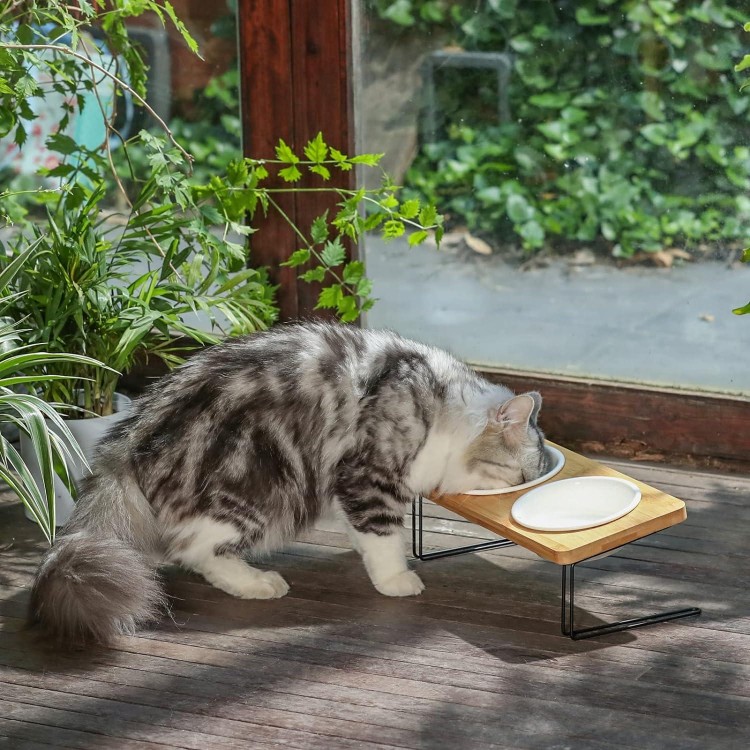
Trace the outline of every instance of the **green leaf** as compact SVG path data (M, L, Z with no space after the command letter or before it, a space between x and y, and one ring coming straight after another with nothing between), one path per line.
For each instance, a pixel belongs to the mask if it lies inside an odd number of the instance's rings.
M329 235L329 229L327 217L329 212L327 212L315 218L312 223L310 233L312 239L315 244L320 244L326 241Z
M425 230L420 230L410 234L408 238L408 242L409 246L415 246L420 244L426 240L428 236L428 232Z
M337 167L343 171L350 171L353 167L352 163L348 161L348 157L341 152L334 148L330 148L330 154L331 158L335 161Z
M517 229L524 241L525 246L532 248L538 248L543 246L545 235L544 229L542 227L537 221L529 221Z
M326 242L325 246L320 256L323 264L329 267L334 267L339 265L345 261L345 249L341 241L340 237L336 236L333 240Z
M46 141L46 145L49 149L65 155L70 155L79 151L80 147L71 137L59 132L48 137Z
M570 94L563 92L545 92L545 93L533 95L529 99L529 103L535 106L553 109L560 109L570 102Z
M296 182L303 176L299 170L294 164L279 171L279 175L287 182Z
M15 256L0 273L0 290L3 290L17 274L22 267L26 265L39 250L39 242L35 242L20 253Z
M308 159L318 164L326 159L328 154L328 148L323 139L322 133L318 132L314 139L310 140L304 148L304 152Z
M309 249L304 248L295 251L287 261L281 263L280 265L286 267L296 267L304 264L310 259L311 253Z
M641 128L641 134L649 141L657 145L667 145L670 135L670 130L669 125L660 123L655 123L646 125Z
M350 295L342 295L342 296L337 305L337 313L341 321L345 323L352 322L359 316L359 310L357 306L357 301L355 297Z
M325 279L326 273L326 268L323 266L318 266L314 268L307 271L298 277L306 282L321 282Z
M253 173L255 177L259 182L268 177L269 173L267 169L262 165L258 165L253 168Z
M285 143L283 139L279 139L279 143L276 147L275 152L277 157L282 163L295 164L299 162L299 158L294 153L290 147Z
M582 26L587 26L604 25L609 23L609 16L605 14L593 14L590 9L585 7L576 8L576 21Z
M340 284L335 284L321 290L315 309L337 309L340 301L344 295Z
M403 202L399 210L399 214L406 219L413 219L419 214L420 208L420 201L416 199L412 199Z
M385 154L381 153L379 154L362 154L350 158L349 161L354 164L362 164L373 167L378 165Z
M363 277L365 270L365 266L363 262L359 261L353 261L344 266L342 277L345 283L350 284L357 284Z
M438 223L438 218L437 209L432 204L421 209L419 216L419 222L424 228L429 228Z
M412 0L396 0L388 5L381 13L382 17L391 21L401 26L408 27L414 25L415 18L412 12Z
M380 206L387 209L394 208L398 207L398 201L394 194L389 192L385 197L380 200Z
M20 23L15 31L16 38L21 45L31 45L34 41L35 31L26 23Z
M47 509L44 499L32 477L31 481L24 481L21 474L17 471L14 473L7 470L4 465L0 464L0 479L3 480L28 509L42 530L50 546L54 539L54 525ZM8 449L13 447L6 442Z
M386 222L383 226L383 236L387 239L391 239L399 237L403 235L405 231L405 226L403 221L393 219Z
M325 180L330 180L330 170L326 167L322 165L313 165L309 167L311 172L319 175Z
M27 134L22 122L18 121L15 132L14 137L14 142L17 146L22 147L25 143L27 139Z
M360 297L367 298L372 291L373 287L373 282L368 278L362 278L357 285L356 294Z
M213 225L223 225L225 222L225 218L214 206L204 205L199 208L200 213L206 221Z
M516 225L527 221L534 217L536 211L523 196L518 194L511 194L507 200L506 207L508 216Z
M172 5L166 0L165 0L163 4L164 9L174 25L191 51L202 59L202 57L199 52L199 48L197 43L191 35L183 22L176 14Z
M386 218L388 214L382 213L373 213L368 216L365 220L364 225L364 231L370 231L378 227Z
M8 107L0 107L0 138L4 138L11 130L17 121L16 115Z

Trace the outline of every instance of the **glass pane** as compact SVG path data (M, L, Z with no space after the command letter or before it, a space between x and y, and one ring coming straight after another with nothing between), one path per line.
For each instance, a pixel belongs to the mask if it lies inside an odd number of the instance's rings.
M395 180L419 196L434 200L447 221L442 247L407 248L407 241L367 239L366 259L379 301L368 316L368 325L388 327L447 348L472 362L518 369L742 393L750 392L750 319L732 313L750 300L750 273L740 260L750 232L750 91L739 90L747 73L735 72L750 39L741 26L750 16L721 1L701 4L589 2L523 3L512 0L450 2L438 0L367 0L361 4L361 95L358 102L359 149L386 153L384 164Z
M109 150L124 187L132 193L131 176L139 182L148 178L149 166L145 152L136 135L145 128L161 136L165 135L156 118L168 125L176 141L194 157L193 180L198 183L224 171L229 161L241 155L236 36L236 0L200 5L188 0L174 0L175 12L196 40L202 57L190 50L175 27L150 13L126 19L130 50L138 50L145 66L146 100L155 115L150 115L130 90L116 90L111 78L102 74L90 80L83 76L72 92L61 86L51 73L48 64L69 60L65 53L41 52L44 63L29 72L40 90L28 98L30 109L24 144L20 149L15 142L15 127L0 138L0 186L17 197L16 191L36 189L41 183L53 187L66 184L67 173L43 179L39 169L53 169L65 161L66 154L48 140L59 133L72 138L76 146L84 146L99 154ZM96 25L79 34L77 54L88 57L96 64L127 81L137 75L131 59L112 51L98 18ZM35 42L70 47L74 41L70 34L60 34L54 27L34 26ZM114 178L108 178L112 205L122 205L125 196L118 196ZM130 141L131 154L130 165L123 154L122 141ZM105 129L105 117L112 120L113 129ZM36 196L30 194L29 203L34 204ZM67 118L60 120L67 109Z

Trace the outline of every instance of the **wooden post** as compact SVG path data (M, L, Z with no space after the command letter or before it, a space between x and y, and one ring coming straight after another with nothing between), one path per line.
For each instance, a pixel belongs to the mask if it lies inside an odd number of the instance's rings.
M349 0L327 0L323 3L289 0L238 0L239 51L244 154L257 158L273 158L275 147L281 137L297 152L320 131L327 143L348 154L353 153L350 17ZM299 247L298 238L281 215L271 209L267 217L256 215L254 225L259 231L251 237L251 263L255 266L268 266L272 282L280 285L278 296L281 320L310 317L313 313L319 289L296 278L303 269L281 268L279 264ZM282 195L278 201L281 209L307 236L313 219L327 210L333 215L336 200L324 194ZM332 179L325 185L346 188L353 188L353 174L332 170ZM303 177L302 186L319 186L324 184L318 176ZM348 251L352 258L357 248L349 246Z

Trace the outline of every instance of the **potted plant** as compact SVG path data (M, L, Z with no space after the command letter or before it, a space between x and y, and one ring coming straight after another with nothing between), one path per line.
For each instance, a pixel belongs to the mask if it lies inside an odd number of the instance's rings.
M5 314L25 325L29 342L55 354L73 353L88 357L41 362L25 368L39 396L47 402L69 405L69 427L89 460L101 435L122 415L130 400L116 392L119 375L131 368L137 357L158 357L170 366L180 363L188 349L218 341L222 332L244 332L263 329L274 320L273 293L262 271L247 269L219 247L212 247L212 257L196 251L179 232L190 223L190 216L175 217L176 204L149 205L142 192L151 192L161 173L157 168L137 199L150 207L122 225L102 219L101 210L106 189L101 185L89 187L80 182L68 186L46 210L46 221L32 226L34 253L18 266L10 285L14 295L7 302ZM20 232L0 260L0 268L14 263L25 251L30 237ZM64 522L74 505L62 482L57 481L57 522ZM32 443L22 439L22 454L38 478ZM79 479L85 466L77 461L68 466L74 479ZM168 234L173 239L161 255L162 243ZM106 368L94 366L93 361L105 362ZM189 320L202 312L205 320Z
M93 5L85 15L72 12L68 3L26 2L22 16L0 16L0 130L3 150L22 147L36 115L28 100L63 93L58 123L44 143L50 158L39 174L45 187L0 191L0 215L16 221L6 252L0 253L0 270L15 263L32 243L38 250L17 268L6 313L27 329L29 342L54 355L75 354L80 357L28 365L35 392L47 402L68 404L70 417L79 416L86 433L104 431L118 414L118 377L138 359L158 358L171 367L183 361L187 350L217 342L225 335L259 331L275 322L274 291L264 270L248 268L247 238L255 231L246 223L258 211L279 210L275 192L330 190L340 201L336 215L317 217L310 228L290 227L301 243L287 264L301 267L303 280L323 283L318 305L334 309L343 321L354 320L374 302L362 262L348 262L342 239L376 227L387 237L400 236L412 225L411 245L423 241L432 229L439 238L440 220L433 207L422 207L417 200L398 201L398 190L388 179L376 190L341 190L324 186L333 169L348 171L359 165L377 166L378 155L348 156L327 145L319 133L297 153L281 140L274 160L236 159L202 185L191 174L191 157L145 100L145 65L136 48L128 45L126 20L135 13L150 11L170 19L191 48L195 43L168 3L117 4L100 11ZM142 130L130 141L123 141L115 127L114 92L125 92L160 124L163 136ZM84 106L97 107L104 137L99 146L88 146L68 135L70 121ZM318 176L321 187L299 187L303 172ZM94 51L86 28L97 25L100 38ZM102 64L102 48L120 61L115 67ZM119 138L121 155L113 160L112 150ZM87 439L82 453L90 452L96 439ZM128 154L137 147L139 158L131 162ZM366 203L373 210L367 218L361 209ZM92 366L93 359L107 364L106 369ZM145 166L145 175L133 165Z
M60 364L96 367L97 363L86 357L41 351L38 346L24 342L24 332L4 317L0 323L0 425L17 427L23 441L27 441L34 448L34 464L30 467L5 433L0 433L0 477L24 504L27 515L36 521L50 544L54 538L56 522L55 480L64 488L72 485L66 464L74 462L84 467L85 459L68 428L58 412L59 406L26 391L25 386L37 382L37 375L27 375L27 369L53 368ZM15 301L15 295L8 292L7 285L38 249L32 245L4 267L0 273L0 315ZM61 379L65 376L50 374L52 380Z

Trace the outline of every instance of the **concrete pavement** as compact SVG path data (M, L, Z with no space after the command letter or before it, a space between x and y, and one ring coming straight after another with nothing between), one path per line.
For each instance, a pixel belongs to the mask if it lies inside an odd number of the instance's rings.
M562 258L549 266L521 272L497 256L481 256L466 250L437 250L433 247L408 248L405 239L386 243L378 238L367 238L364 255L378 302L368 315L368 326L391 328L403 334L442 347L471 362L520 369L750 395L750 316L735 316L731 310L750 301L750 266L730 268L722 262L689 263L668 269L645 267L616 268L608 265L571 266Z

